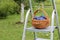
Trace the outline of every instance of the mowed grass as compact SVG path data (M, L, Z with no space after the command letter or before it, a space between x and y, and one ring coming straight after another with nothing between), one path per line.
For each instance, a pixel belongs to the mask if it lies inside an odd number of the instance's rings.
M23 27L23 24L19 25L21 24L16 24L16 22L20 21L19 15L13 15L11 16L10 16L6 19L4 19L0 20L0 40L21 40Z
M0 19L0 40L22 40L22 36L23 30L24 25L22 24L16 24L16 22L20 21L20 15L14 14L16 15L11 15L7 17L9 18L5 19ZM26 35L26 40L33 40L34 38L33 32L27 32ZM45 38L49 38L50 34L51 33L44 34L46 33L38 33L38 37L39 37L43 38L41 37ZM55 29L54 34L54 40L58 40L58 33L57 29ZM50 14L52 11L52 9L51 8L47 8L46 10L50 17L52 15ZM60 10L60 5L57 5L58 16L60 17ZM29 22L28 25L29 26L32 24ZM60 19L59 17L59 21L60 21ZM30 18L29 21L31 21ZM48 10L47 11L47 9L48 9ZM60 24L60 23L59 23L59 24Z

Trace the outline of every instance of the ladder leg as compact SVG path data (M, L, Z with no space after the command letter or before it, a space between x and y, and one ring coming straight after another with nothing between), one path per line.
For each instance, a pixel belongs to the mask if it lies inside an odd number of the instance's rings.
M37 33L36 32L32 32L34 33L34 40L36 40L37 36Z
M25 20L24 28L23 33L22 40L25 40L26 30L28 19L28 17L30 12L30 8L27 12Z
M57 28L58 30L59 40L60 40L60 32L59 28Z
M22 40L25 40L26 34L26 28L23 33Z
M52 35L55 33L51 32L51 35L50 40L53 40L54 36Z

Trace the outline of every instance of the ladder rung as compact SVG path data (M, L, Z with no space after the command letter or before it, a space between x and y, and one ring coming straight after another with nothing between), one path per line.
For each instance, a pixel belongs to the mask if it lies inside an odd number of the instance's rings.
M51 39L46 39L40 38L36 38L36 40L49 40Z

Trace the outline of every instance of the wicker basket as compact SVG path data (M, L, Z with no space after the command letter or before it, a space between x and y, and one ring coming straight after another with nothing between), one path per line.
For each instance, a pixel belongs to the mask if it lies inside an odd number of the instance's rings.
M34 16L32 18L32 23L33 27L37 28L38 29L43 29L49 26L50 22L50 20L46 12L42 9L39 9L34 12ZM45 20L38 20L34 19L35 16L38 11L39 11L43 12L46 18Z

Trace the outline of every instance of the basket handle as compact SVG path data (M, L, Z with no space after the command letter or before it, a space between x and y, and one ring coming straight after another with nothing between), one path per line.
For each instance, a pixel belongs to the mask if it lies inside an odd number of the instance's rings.
M34 14L33 19L38 11L42 11L47 19L48 18L49 18L47 13L41 8L37 10L34 12Z

